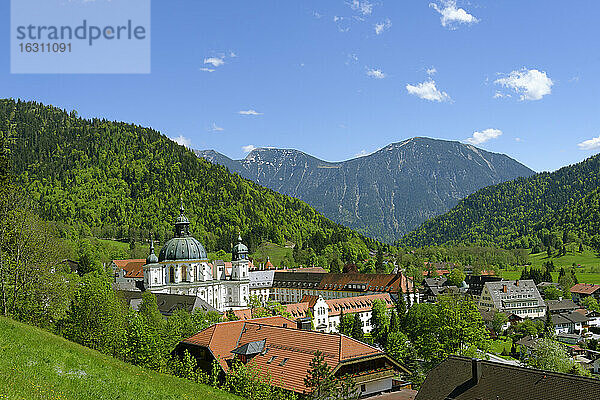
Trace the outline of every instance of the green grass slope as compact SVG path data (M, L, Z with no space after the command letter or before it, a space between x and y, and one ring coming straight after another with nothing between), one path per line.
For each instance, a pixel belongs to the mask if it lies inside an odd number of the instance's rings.
M128 399L136 400L173 399L199 399L224 400L241 399L237 396L186 380L133 366L66 340L43 330L0 317L0 399L54 400L63 399L99 400Z

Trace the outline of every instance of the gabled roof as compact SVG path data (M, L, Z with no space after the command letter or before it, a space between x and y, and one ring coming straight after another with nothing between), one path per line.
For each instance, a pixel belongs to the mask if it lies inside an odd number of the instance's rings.
M374 274L352 273L331 273L324 275L317 288L322 290L345 291L349 290L369 292L382 292L397 293L401 291L406 293L412 290L412 281L403 274ZM350 288L349 285L359 285L359 287Z
M329 307L329 317L341 314L342 310L346 314L368 311L372 308L372 304L375 300L379 300L383 301L388 309L393 308L394 307L394 303L389 293L380 293L376 294L353 297L350 297L326 300L325 301Z
M580 307L578 307L571 299L564 299L560 300L547 300L546 303L552 313L552 311L563 310L575 310Z
M431 370L428 375L417 395L416 400L476 400L480 399L491 400L501 399L512 400L560 400L577 398L584 399L600 399L600 380L572 375L519 367L482 360L473 360L464 357L450 356Z
M208 303L197 296L162 293L154 293L159 311L165 316L169 316L179 309L184 309L190 313L197 309L205 311L220 312ZM120 294L133 309L137 309L142 300L142 292L140 291L119 290Z
M268 372L272 379L272 384L283 388L301 393L305 391L304 380L309 369L309 365L317 351L322 351L325 360L334 372L341 364L368 357L385 358L399 369L401 368L387 357L384 353L373 347L343 335L301 330L290 328L294 322L281 317L269 317L273 319L258 319L243 321L226 322L214 325L183 341L183 344L199 346L208 348L226 372L229 367L227 361L233 359L232 350L241 349L246 344L264 341L264 349L250 359L250 363L262 371ZM282 326L287 320L287 327Z
M574 293L588 295L598 293L600 293L600 285L596 284L579 283L575 285L570 289L571 293Z
M125 260L113 260L113 262L118 268L123 270L126 272L125 275L126 278L144 278L143 271L143 267L146 263L146 259L127 259Z
M501 309L505 308L505 303L510 302L518 302L524 299L533 299L537 300L537 306L545 307L545 303L540 294L533 280L520 280L506 281L491 282L486 282L485 285L494 303L495 308ZM522 297L511 297L513 296L524 296Z

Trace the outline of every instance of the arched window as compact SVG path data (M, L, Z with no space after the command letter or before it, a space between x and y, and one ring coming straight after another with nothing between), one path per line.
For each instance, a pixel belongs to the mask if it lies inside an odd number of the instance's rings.
M181 266L182 272L182 281L187 281L188 279L188 273L186 264Z
M175 270L174 266L171 266L170 269L169 278L169 282L171 283L175 283Z

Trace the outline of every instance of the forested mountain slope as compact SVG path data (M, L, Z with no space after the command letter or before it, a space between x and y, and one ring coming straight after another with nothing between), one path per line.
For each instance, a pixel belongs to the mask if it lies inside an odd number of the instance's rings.
M492 242L508 247L533 247L537 244L557 248L569 237L600 249L600 155L596 155L577 164L565 167L551 173L540 173L528 178L522 178L485 188L467 197L448 213L428 221L402 239L403 244L418 246L452 241L465 242Z
M0 100L0 133L10 137L12 172L16 179L39 204L42 217L76 227L84 234L113 238L148 238L153 231L161 241L172 235L172 224L178 215L179 203L182 196L195 235L212 251L218 249L229 250L238 229L242 231L242 238L253 248L265 240L278 243L290 240L320 253L327 244L352 243L366 249L365 243L375 244L356 233L329 220L301 201L269 190L229 172L223 167L209 163L151 128L100 119L81 119L75 113L32 102Z
M533 171L505 155L492 153L459 142L417 137L389 145L372 154L341 162L326 162L297 150L289 149L261 148L254 150L243 160L233 160L212 150L195 152L200 156L212 162L226 166L229 170L279 192L305 201L329 218L376 239L393 242L428 219L450 210L459 200L483 187L520 177L533 175Z

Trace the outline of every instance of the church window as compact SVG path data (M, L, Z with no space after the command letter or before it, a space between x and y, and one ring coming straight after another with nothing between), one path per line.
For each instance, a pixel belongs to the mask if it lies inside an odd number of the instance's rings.
M169 281L170 283L174 283L175 281L175 271L174 266L171 266L170 268Z
M232 297L229 297L229 301L231 304L232 300Z

